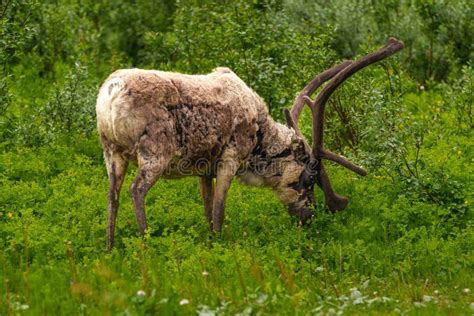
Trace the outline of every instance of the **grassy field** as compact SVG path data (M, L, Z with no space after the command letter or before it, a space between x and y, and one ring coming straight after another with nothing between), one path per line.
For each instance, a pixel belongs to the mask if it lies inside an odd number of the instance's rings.
M220 314L292 313L399 314L469 314L473 312L473 259L472 200L462 200L466 214L452 214L449 207L415 197L401 180L382 173L373 173L362 179L338 168L330 169L337 190L351 196L350 208L335 215L328 213L323 206L320 192L316 219L310 227L299 227L269 190L247 187L235 182L230 190L224 230L220 236L209 233L195 177L173 181L159 181L149 195L147 201L150 229L145 240L139 238L128 191L123 190L118 221L117 245L111 254L105 252L106 203L107 179L96 137L68 144L43 146L38 148L17 147L0 155L0 203L1 207L0 234L3 249L0 255L2 282L0 289L2 314L174 314L199 312L205 315ZM449 155L437 155L448 148L446 140L439 140L430 148L423 148L423 153L437 158L431 164L442 171L448 163L450 182L465 181L471 164L464 151L472 150L467 139L458 139L456 151ZM453 194L462 198L468 193L466 188ZM130 184L135 170L130 170L125 186Z
M0 315L266 315L270 314L321 315L474 315L474 152L472 38L474 4L468 0L438 1L387 0L383 1L226 1L135 1L57 1L13 0L0 3L0 232ZM351 198L348 209L336 214L329 213L318 190L316 216L310 227L300 227L270 190L233 183L227 201L225 227L219 235L209 233L196 178L157 181L146 200L149 229L145 239L140 239L128 189L137 169L129 168L121 198L115 248L111 253L105 252L108 181L95 124L95 99L99 85L114 69L132 67L150 68L203 74L218 66L228 66L265 99L275 120L283 121L281 108L288 107L299 89L317 73L346 58L356 58L381 46L390 35L405 41L406 48L395 56L350 78L328 102L325 140L328 148L367 168L369 175L363 178L328 163L328 171L336 191ZM311 135L310 116L304 112L300 126L305 135Z

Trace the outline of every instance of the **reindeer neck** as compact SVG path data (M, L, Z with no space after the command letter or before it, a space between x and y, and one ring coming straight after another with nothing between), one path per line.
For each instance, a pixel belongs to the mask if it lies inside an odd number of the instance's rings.
M270 158L278 156L279 157L287 156L291 154L291 142L294 132L286 126L276 122L269 116L268 116L259 123L259 129L257 132L257 143L252 152L252 156L259 156L262 158Z
M291 142L294 132L287 127L274 121L269 115L258 121L259 129L257 132L257 142L252 152L245 171L238 176L243 183L254 186L264 186L277 187L280 181L283 173L282 169L284 165L283 161L292 159Z

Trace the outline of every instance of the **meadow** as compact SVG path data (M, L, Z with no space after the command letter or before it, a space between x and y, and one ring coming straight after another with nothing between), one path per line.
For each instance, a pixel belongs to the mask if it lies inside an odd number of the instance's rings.
M0 4L0 247L0 315L228 315L288 315L470 315L474 313L474 250L473 186L474 174L473 96L474 6L471 1L408 1L402 0L368 1L147 1L28 1L10 0ZM137 171L135 167L129 168L120 200L115 249L106 253L106 231L108 178L95 125L95 100L100 83L115 69L135 67L203 74L218 66L228 66L264 98L274 119L284 123L282 108L289 107L299 90L316 74L346 58L357 58L383 45L390 35L405 41L404 51L351 77L327 103L326 146L368 169L367 177L359 177L337 165L327 164L335 190L351 198L347 209L334 215L326 209L321 191L317 190L316 216L310 226L299 226L269 189L247 187L234 180L228 196L224 229L219 235L210 232L204 214L197 178L158 181L146 198L149 229L145 238L140 238L128 189ZM310 114L304 111L300 127L309 140L311 133Z

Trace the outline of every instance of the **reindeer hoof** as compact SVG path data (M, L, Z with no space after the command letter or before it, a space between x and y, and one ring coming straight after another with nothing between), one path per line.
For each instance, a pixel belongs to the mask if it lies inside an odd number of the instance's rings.
M315 216L313 212L306 208L302 208L302 209L293 210L290 214L298 218L298 221L299 225L303 226L311 223L312 218Z
M314 213L312 211L305 209L301 212L300 219L300 223L302 226L305 225L309 225L314 217L315 217Z

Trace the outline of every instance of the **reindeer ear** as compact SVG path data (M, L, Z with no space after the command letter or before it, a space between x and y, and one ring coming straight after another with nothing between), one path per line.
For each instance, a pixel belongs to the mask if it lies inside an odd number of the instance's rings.
M297 150L299 147L304 146L303 140L299 136L294 133L291 136L291 149L293 150Z
M310 156L309 152L306 150L306 146L304 140L295 134L292 140L291 147L291 148L296 160L301 162L305 162L309 160Z

